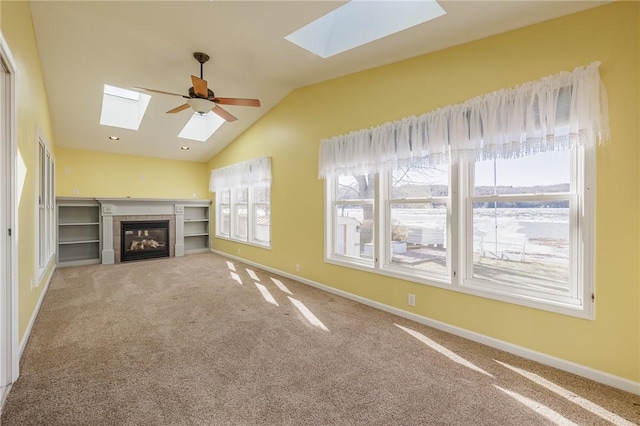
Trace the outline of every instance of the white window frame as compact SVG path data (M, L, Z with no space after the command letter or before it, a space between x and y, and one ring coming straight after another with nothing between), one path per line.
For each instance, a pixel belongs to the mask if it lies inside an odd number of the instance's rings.
M451 187L452 175L449 171L448 196L437 196L409 199L392 199L393 171L381 175L380 179L384 198L384 212L380 212L383 216L384 220L380 225L380 234L384 233L385 237L391 240L390 236L392 232L391 213L391 208L393 204L420 204L431 203L444 204L446 211L446 231L447 241L452 241L452 210ZM452 243L446 244L446 272L442 274L434 272L422 271L412 268L392 263L391 259L393 255L391 241L383 246L384 263L381 267L391 272L397 272L399 275L413 277L420 282L425 280L446 283L450 282L450 278L452 267Z
M465 249L460 251L461 256L459 285L467 292L504 301L589 319L594 319L594 276L595 194L595 152L580 146L573 146L571 150L571 172L570 191L566 193L552 193L540 195L505 195L478 197L473 196L473 163L464 164L465 173L464 184L460 187L463 210L460 215L462 222L462 234L464 239L459 245ZM520 201L565 200L569 201L569 228L570 232L569 263L569 279L570 295L565 296L546 294L525 289L516 288L473 278L473 231L472 204L479 200Z
M37 281L33 284L37 287L43 275L55 257L56 251L55 186L55 161L46 141L40 132L41 131L37 131L36 170L36 203L35 228L36 232L35 239L35 246L38 252L36 267L36 273Z
M447 200L447 237L449 242L447 251L448 277L390 264L391 251L390 236L390 172L377 174L376 194L374 200L374 227L376 231L373 243L376 257L371 263L357 258L335 254L334 242L337 204L343 204L345 200L336 200L337 177L328 177L325 182L325 262L405 280L539 309L587 319L594 319L595 203L595 148L588 149L582 146L573 146L572 152L570 193L537 196L533 195L498 196L501 200L514 199L524 199L531 200L557 198L570 200L570 285L572 289L571 297L556 297L546 294L518 290L512 287L497 285L471 278L472 264L472 241L473 163L450 163L449 196ZM433 197L442 203L445 197Z
M250 204L250 208L253 219L251 229L251 241L256 244L264 246L270 245L271 239L271 227L270 223L271 219L271 189L270 185L263 185L254 185L250 191L252 196ZM259 226L256 212L256 208L259 206L263 206L264 210L268 211L269 228L267 238L265 241L258 238L258 234L257 227ZM267 189L269 195L267 201L259 201L256 193L264 188Z
M216 238L228 240L245 244L254 245L265 248L269 248L271 244L271 232L269 232L269 238L267 242L256 238L256 225L255 205L260 204L264 204L271 205L271 185L261 184L252 185L228 189L229 193L229 203L222 203L222 198L220 194L216 194L216 216L217 220L216 229ZM247 236L245 237L238 235L237 228L239 221L237 213L237 207L243 206L246 211L247 219ZM255 200L255 189L264 187L269 187L269 199L267 202ZM222 209L226 206L229 210L229 233L224 233L221 226L222 222ZM237 202L237 193L247 190L247 202ZM269 221L271 218L271 209L269 209Z
M209 185L209 191L216 193L216 228L215 237L245 244L253 245L263 248L270 248L271 244L271 179L271 157L261 157L255 159L212 170ZM257 204L269 204L269 229L268 242L257 238L255 208ZM237 206L244 206L247 217L247 236L238 235L237 229L238 221ZM229 223L229 234L222 231L222 209L227 206L230 212ZM268 187L268 200L257 200L256 189ZM241 190L247 192L246 201L238 202L238 194ZM222 194L228 191L229 197L229 203L222 203Z
M325 238L326 258L333 263L347 265L353 265L360 269L368 270L377 267L380 259L382 258L380 252L376 246L377 236L379 232L379 205L378 201L379 185L379 176L375 173L374 194L373 199L337 199L339 180L338 178L327 179L327 185L326 190L327 194L326 199L331 200L327 205L327 211L325 215L329 220L326 226ZM334 224L337 224L337 205L347 204L356 206L371 205L373 210L372 241L373 247L371 259L349 256L342 254L336 253L337 249L335 237L336 233Z
M229 238L231 234L231 191L228 189L223 191L219 191L216 195L216 236L223 238ZM225 207L228 212L227 226L230 228L225 232L222 225L225 221L224 216L224 211ZM223 202L223 193L227 193L227 202Z

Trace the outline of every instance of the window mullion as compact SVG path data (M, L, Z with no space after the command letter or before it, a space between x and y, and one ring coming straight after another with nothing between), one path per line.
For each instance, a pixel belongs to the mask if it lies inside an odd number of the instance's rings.
M449 176L449 197L447 205L447 222L448 226L447 233L447 246L446 251L447 261L447 268L449 272L452 285L457 286L461 279L460 268L460 251L458 242L461 237L460 224L462 223L460 219L460 210L459 206L460 190L459 186L461 181L459 174L461 168L458 161L450 163Z
M254 228L255 224L254 211L254 188L250 186L247 189L247 241L254 242Z
M375 265L376 269L381 269L390 263L391 255L390 232L390 225L391 221L390 214L390 191L391 183L390 172L382 172L377 174L377 180L376 191L374 199L374 216L376 223L376 234L374 234L374 244L376 247L376 254Z
M459 203L460 201L460 237L458 241L460 245L457 251L459 256L460 263L459 263L461 275L458 281L459 285L467 285L473 274L473 221L472 208L473 202L472 198L475 182L474 163L471 161L462 161L459 168L460 178L459 186L460 192Z

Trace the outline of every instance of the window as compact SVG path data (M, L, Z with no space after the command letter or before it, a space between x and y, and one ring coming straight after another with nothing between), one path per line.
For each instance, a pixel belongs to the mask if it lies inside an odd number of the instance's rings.
M38 175L37 179L38 187L38 203L36 245L38 248L38 277L40 277L55 254L55 213L54 176L54 161L43 140L39 137L38 144Z
M593 317L595 205L595 147L608 140L608 121L605 92L598 74L598 62L585 67L493 93L429 113L323 140L319 156L319 176L326 179L325 254L327 262L499 300L586 318Z
M259 159L237 164L220 169L213 170L210 183L210 190L216 193L216 237L229 239L235 241L269 247L270 246L271 194L271 181L270 158L264 157Z
M248 231L247 227L248 223L248 188L236 188L233 192L235 200L232 219L234 232L233 233L233 237L239 240L246 241L248 236Z
M252 209L254 221L253 222L253 238L256 243L264 245L269 245L270 241L270 219L271 215L270 192L270 186L257 186L253 188Z
M591 195L576 177L580 174L585 182L592 179L593 169L585 169L584 158L590 157L578 147L569 150L541 153L517 159L470 162L460 167L402 167L376 175L344 176L327 180L327 220L327 261L357 268L363 267L373 271L419 282L442 286L533 306L546 306L546 302L565 307L581 306L585 291L591 287L587 280L592 262L578 248L593 237L592 213L583 208L593 202ZM461 203L454 202L450 193L461 193ZM450 191L449 182L458 182L458 190ZM381 206L379 215L374 214L375 206Z
M583 260L579 257L578 244L584 239L583 234L594 232L581 223L579 218L590 213L580 208L581 202L586 195L584 189L579 187L574 176L584 169L577 155L579 148L570 150L542 153L517 159L484 161L470 164L471 169L464 213L467 218L465 232L467 237L465 283L472 287L482 288L499 293L512 293L572 304L580 291L579 274Z
M373 244L375 231L374 222L374 208L375 176L371 175L349 176L341 176L336 181L332 212L334 223L333 253L338 256L357 259L366 264L372 264L374 256L374 248Z
M445 278L449 275L450 261L448 240L450 222L448 218L449 204L449 166L431 167L406 167L395 168L387 177L388 207L385 212L388 219L385 234L391 246L386 259L388 266L415 274Z
M230 237L230 226L231 221L230 206L230 190L225 190L223 191L219 191L216 196L216 209L217 213L216 230L216 235L226 237Z

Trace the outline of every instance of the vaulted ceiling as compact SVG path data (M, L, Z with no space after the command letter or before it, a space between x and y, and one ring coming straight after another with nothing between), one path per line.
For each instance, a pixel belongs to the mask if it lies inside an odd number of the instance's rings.
M285 40L286 35L342 5L340 1L68 1L31 1L30 4L53 125L55 143L61 147L194 161L206 161L231 142L294 89L351 73L431 52L600 5L605 2L587 1L440 1L447 14L434 20L326 59L316 56ZM179 97L154 94L138 131L99 125L104 84L127 88L139 86L183 94L192 85L190 75L199 75L200 69L192 54L197 51L206 53L212 58L204 66L204 78L218 97L260 98L261 107L225 106L238 120L224 125L204 143L177 138L192 113L191 109L172 115L165 112L185 102ZM116 143L107 138L112 135L121 137Z

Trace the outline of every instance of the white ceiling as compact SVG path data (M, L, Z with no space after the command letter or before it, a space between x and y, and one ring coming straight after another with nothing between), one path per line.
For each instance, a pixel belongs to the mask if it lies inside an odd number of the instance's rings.
M284 36L345 3L341 1L114 1L31 1L31 10L49 103L56 146L191 161L206 161L231 142L294 89L336 77L427 53L600 5L606 2L596 1L477 1L440 1L447 15L369 44L327 59L322 59L285 40ZM104 84L127 88L138 86L185 94L191 85L190 75L199 75L199 65L192 56L197 50L206 53L212 58L204 67L204 78L217 96L259 98L262 104L259 108L232 106L224 107L239 119L226 124L205 142L190 141L176 137L190 117L191 109L170 115L164 112L183 103L182 98L154 94L138 131L101 126L99 122ZM115 143L107 138L115 134L121 139ZM181 151L180 146L190 146L190 151Z

